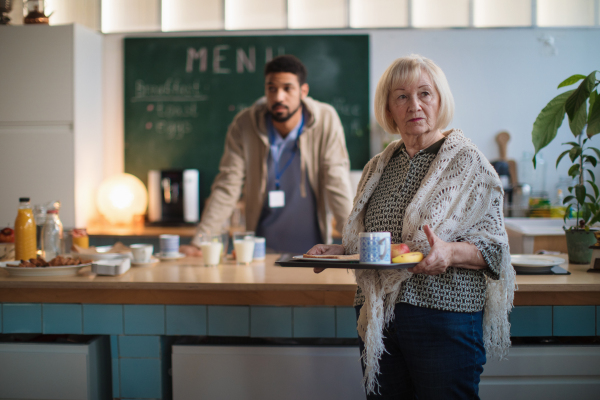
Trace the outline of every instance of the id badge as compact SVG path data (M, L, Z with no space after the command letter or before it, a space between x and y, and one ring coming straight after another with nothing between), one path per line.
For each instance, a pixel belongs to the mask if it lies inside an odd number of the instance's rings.
M279 208L284 207L285 203L285 195L284 191L280 190L273 190L268 192L269 198L269 207L272 208Z

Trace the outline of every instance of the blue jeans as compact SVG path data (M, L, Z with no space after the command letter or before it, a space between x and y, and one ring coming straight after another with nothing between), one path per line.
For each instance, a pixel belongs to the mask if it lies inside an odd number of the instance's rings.
M486 359L482 333L482 312L465 313L444 311L419 307L404 303L397 303L395 309L395 318L384 331L384 340L385 350L380 361L380 373L377 377L379 385L376 389L376 394L369 394L366 399L429 399L433 400L448 399L479 399L478 386ZM364 351L364 343L360 339L360 352ZM361 307L356 306L357 318Z

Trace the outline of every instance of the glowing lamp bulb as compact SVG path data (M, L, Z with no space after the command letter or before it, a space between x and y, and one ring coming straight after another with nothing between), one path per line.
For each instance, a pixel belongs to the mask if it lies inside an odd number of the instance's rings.
M136 177L130 174L123 173L109 178L103 181L98 191L97 200L97 204L99 211L110 223L117 224L127 224L132 222L135 215L144 214L147 208L148 198L146 189L143 183Z

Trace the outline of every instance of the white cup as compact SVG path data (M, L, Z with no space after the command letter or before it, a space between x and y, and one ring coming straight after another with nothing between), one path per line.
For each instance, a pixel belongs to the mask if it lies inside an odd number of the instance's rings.
M204 265L208 266L219 265L223 249L223 236L220 234L209 234L199 234L200 243L200 247L202 252L203 261Z
M391 261L391 232L367 232L365 233L359 233L359 243L360 263L377 264L389 264Z
M133 257L133 261L142 263L150 261L152 256L153 250L153 245L149 244L133 244L130 246Z
M236 232L233 238L234 249L236 253L236 260L238 265L247 265L251 263L253 259L254 252L255 242L254 232Z
M168 257L174 257L179 255L179 247L180 239L179 235L165 234L160 234L159 239L160 249L161 255Z

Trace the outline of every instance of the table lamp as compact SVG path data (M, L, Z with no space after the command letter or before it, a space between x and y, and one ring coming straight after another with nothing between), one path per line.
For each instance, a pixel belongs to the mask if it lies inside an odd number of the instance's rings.
M594 245L593 245L588 248L592 249L592 255L589 272L600 272L600 231L594 231L594 234L597 241Z
M98 190L97 199L97 204L99 212L104 216L107 221L113 224L131 224L136 215L145 214L148 202L148 195L144 184L136 177L130 174L123 173L110 177L103 181Z

